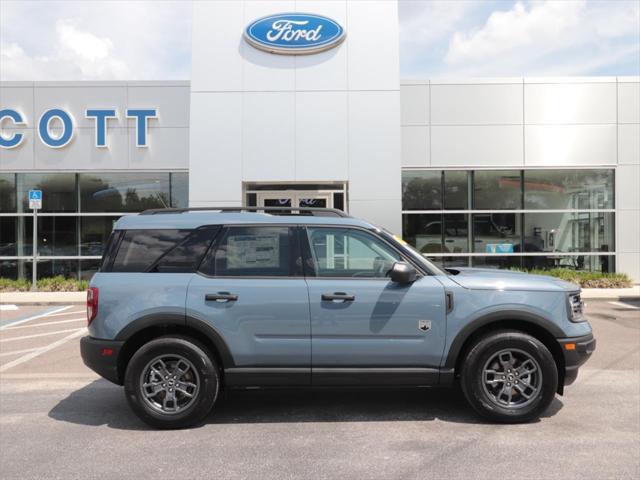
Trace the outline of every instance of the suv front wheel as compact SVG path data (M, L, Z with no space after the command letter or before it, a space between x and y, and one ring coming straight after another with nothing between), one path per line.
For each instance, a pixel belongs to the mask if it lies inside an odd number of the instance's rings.
M504 423L516 423L527 422L537 418L548 408L554 398L558 383L558 371L553 357L545 345L530 335L516 331L500 331L493 332L482 338L469 349L462 366L461 384L465 397L475 410L489 420Z
M189 338L172 336L157 338L145 344L133 355L126 369L124 386L127 399L132 408L142 420L153 427L169 429L187 427L198 423L211 411L219 390L219 380L218 369L213 359L208 355L204 346Z

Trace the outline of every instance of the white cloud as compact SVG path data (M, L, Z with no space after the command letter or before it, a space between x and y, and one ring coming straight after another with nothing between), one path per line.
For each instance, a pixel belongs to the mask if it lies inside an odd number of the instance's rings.
M640 3L634 1L590 2L583 0L549 1L526 3L519 1L506 11L494 11L480 28L456 32L451 39L444 61L449 71L465 75L575 75L599 73L609 68L609 74L616 74L615 69L622 65L640 68Z
M190 74L191 28L191 1L139 1L121 2L105 1L21 2L0 0L0 80L83 80L188 79Z

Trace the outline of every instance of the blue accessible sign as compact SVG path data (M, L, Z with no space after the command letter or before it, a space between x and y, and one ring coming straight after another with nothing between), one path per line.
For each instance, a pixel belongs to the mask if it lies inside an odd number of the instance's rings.
M42 191L40 190L29 190L28 194L29 202L29 208L32 209L41 209L42 207Z

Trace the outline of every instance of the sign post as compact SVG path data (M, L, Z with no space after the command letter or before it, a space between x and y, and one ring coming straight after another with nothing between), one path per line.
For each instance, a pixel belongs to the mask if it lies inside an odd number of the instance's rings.
M32 272L32 291L37 291L37 256L38 258L37 249L37 211L42 208L42 190L29 190L28 194L29 202L29 208L33 210L33 229L32 252L33 257Z

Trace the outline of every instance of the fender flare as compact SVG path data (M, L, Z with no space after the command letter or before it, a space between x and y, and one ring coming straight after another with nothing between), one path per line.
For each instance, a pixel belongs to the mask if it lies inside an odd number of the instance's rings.
M491 324L503 321L517 321L526 323L543 330L555 338L560 338L564 336L564 333L559 326L544 317L528 312L517 310L503 310L484 315L474 320L461 329L453 340L447 354L444 367L452 369L456 367L457 361L465 342L476 332L481 328Z
M168 328L175 327L186 329L194 330L208 339L217 351L223 364L221 367L226 368L236 366L227 344L217 330L207 322L201 319L183 314L171 313L155 313L143 316L131 322L121 330L116 336L115 340L125 342L141 331L151 327L157 328L168 327Z

